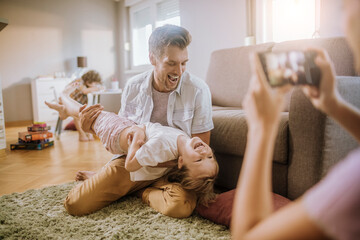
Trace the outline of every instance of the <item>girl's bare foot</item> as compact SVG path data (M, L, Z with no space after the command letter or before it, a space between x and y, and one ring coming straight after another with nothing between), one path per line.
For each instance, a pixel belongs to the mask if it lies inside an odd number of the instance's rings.
M80 171L78 172L77 173L75 179L77 181L83 181L90 178L96 174L96 172L90 171Z
M86 133L88 140L89 141L94 141L94 136L90 133Z
M79 141L83 142L90 141L86 133L81 134L79 131Z
M45 101L45 104L50 108L55 110L59 112L59 116L61 120L62 120L66 119L69 115L67 114L65 110L65 106L63 105L61 105L57 103L52 103Z

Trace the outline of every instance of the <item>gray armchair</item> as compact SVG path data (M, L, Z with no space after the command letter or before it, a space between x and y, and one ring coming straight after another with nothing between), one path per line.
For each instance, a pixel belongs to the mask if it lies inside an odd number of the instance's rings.
M337 75L342 76L353 76L351 77L338 77L338 89L345 99L360 108L360 77L355 77L352 54L344 38L330 38L324 39L305 40L263 44L259 45L219 50L212 53L206 81L210 88L212 94L213 108L213 119L215 127L212 132L210 145L214 149L220 168L217 186L227 189L235 188L241 167L246 145L247 125L241 103L249 84L251 74L250 69L249 54L254 51L278 51L303 48L310 46L315 46L325 48L333 62ZM288 104L282 115L273 158L273 191L294 200L315 184L325 175L329 168L339 161L351 150L357 146L357 142L337 124L320 112L316 110L299 89L295 89L288 97Z

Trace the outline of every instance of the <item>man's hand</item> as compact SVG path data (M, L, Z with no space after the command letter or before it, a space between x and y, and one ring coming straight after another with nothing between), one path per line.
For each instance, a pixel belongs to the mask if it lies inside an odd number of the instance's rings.
M94 122L99 115L103 109L103 106L99 105L101 104L97 104L89 107L87 107L87 105L82 106L79 110L79 117L81 125L81 128L86 132L95 134L95 133L92 128L92 126Z

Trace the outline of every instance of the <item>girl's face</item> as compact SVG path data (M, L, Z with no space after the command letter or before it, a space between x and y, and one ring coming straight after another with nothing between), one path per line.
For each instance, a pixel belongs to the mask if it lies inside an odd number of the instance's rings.
M343 0L344 6L344 11L345 19L344 23L345 33L350 46L353 49L356 65L357 70L360 71L360 1L358 0Z
M185 150L179 158L178 161L178 167L180 168L184 165L189 169L189 173L190 177L201 178L212 177L216 175L218 170L218 166L214 158L212 150L209 146L198 137L195 137L187 140L185 146Z

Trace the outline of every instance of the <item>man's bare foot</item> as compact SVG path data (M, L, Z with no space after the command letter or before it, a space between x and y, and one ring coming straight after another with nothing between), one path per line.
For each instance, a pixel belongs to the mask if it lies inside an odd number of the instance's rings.
M45 104L50 108L55 110L59 112L59 116L61 120L62 120L66 119L69 115L67 114L65 110L65 106L63 105L61 105L57 103L52 103L45 101Z
M90 171L80 171L78 172L77 173L75 179L77 181L83 181L90 178L96 174L96 172Z

